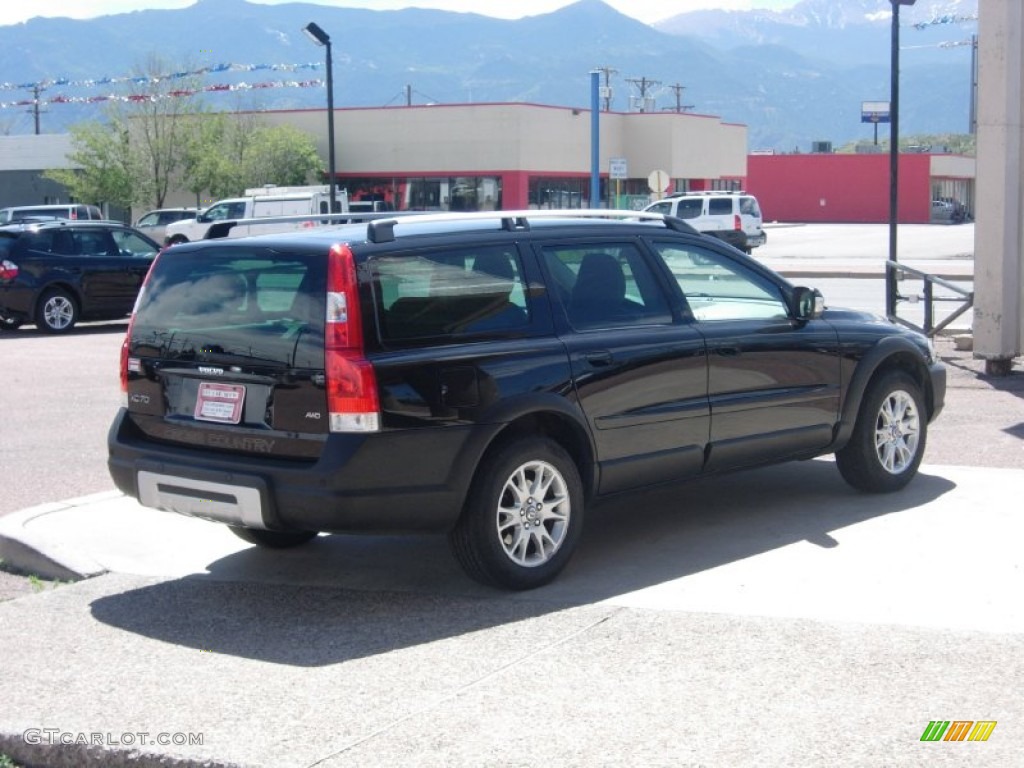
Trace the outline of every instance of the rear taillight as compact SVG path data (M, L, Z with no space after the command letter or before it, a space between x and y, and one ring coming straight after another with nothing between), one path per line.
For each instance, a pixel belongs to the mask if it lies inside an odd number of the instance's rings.
M0 261L0 280L5 281L15 280L19 272L19 267L14 263L8 260Z
M327 400L330 432L372 432L380 429L380 412L375 372L371 363L365 358L355 259L349 246L336 245L331 248L328 269L325 338L325 363Z
M741 216L735 213L734 218L734 230L738 231L742 229L742 223Z
M120 386L122 395L124 399L123 404L127 408L128 382L129 373L140 373L142 369L140 358L130 357L129 351L133 328L137 312L151 275L158 259L166 249L162 249L151 264L138 293L130 316L127 330L122 345L120 357Z

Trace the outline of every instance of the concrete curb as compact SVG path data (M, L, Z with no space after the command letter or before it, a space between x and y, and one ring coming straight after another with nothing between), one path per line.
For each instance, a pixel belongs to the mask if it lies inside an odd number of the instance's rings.
M29 532L27 524L36 519L76 507L99 503L123 497L120 492L110 491L57 502L49 503L19 511L0 517L0 559L16 570L48 579L63 580L79 580L104 574L108 570L90 558L48 537Z

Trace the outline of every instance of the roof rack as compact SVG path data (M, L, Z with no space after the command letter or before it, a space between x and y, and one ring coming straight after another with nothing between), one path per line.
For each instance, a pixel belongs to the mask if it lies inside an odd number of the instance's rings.
M692 228L680 219L662 214L627 210L599 209L539 209L535 210L488 211L420 214L389 218L381 218L369 222L367 228L367 240L376 243L392 242L395 238L395 227L400 225L425 223L467 221L490 221L500 222L499 227L506 231L525 231L530 229L530 220L543 219L617 219L662 221L671 229L687 232L694 232Z
M675 192L665 196L665 198L672 198L694 196L714 196L744 195L749 194L744 190L696 190L698 191L679 192Z

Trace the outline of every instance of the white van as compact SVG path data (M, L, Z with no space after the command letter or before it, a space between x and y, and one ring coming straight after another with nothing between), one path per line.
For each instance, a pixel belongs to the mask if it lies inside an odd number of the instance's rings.
M646 206L643 211L669 215L682 219L701 232L718 238L749 254L753 248L764 244L767 239L762 227L762 213L755 196L742 192L694 192L670 196Z
M307 187L271 187L246 190L246 196L218 201L198 214L195 218L186 219L168 224L164 233L164 244L170 245L198 240L225 237L236 237L285 231L318 225L318 220L311 219L266 223L235 223L242 220L277 217L294 217L327 214L330 209L329 185ZM335 213L349 212L346 190L336 190Z
M0 209L0 225L14 224L26 220L64 219L69 220L101 220L105 218L98 206L79 204L57 204L55 205L41 205L8 207Z

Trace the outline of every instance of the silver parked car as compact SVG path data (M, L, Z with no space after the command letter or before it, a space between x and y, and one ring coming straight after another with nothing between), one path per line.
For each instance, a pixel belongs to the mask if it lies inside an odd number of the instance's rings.
M196 218L198 210L194 208L182 207L178 208L163 208L150 211L145 214L135 223L134 227L160 244L164 243L165 231L167 225L180 220Z

